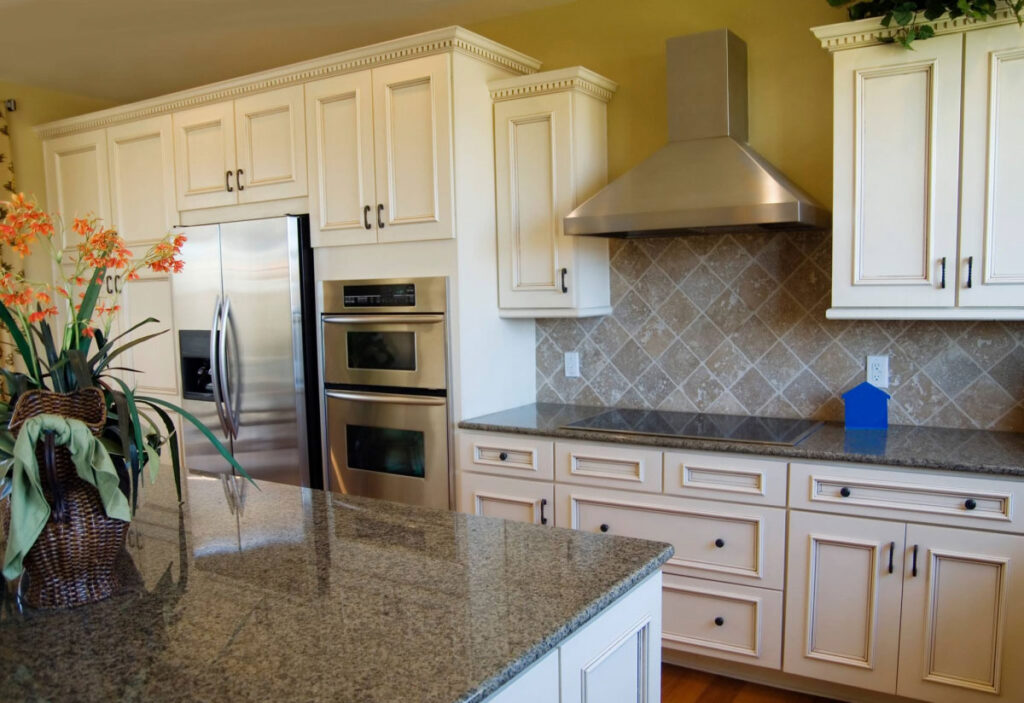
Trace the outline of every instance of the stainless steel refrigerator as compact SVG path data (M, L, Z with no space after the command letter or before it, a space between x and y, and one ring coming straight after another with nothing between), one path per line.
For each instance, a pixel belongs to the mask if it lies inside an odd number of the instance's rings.
M304 216L285 217L182 228L188 239L183 248L184 271L173 277L174 311L178 336L184 408L193 414L229 448L238 462L254 479L316 487L322 486L317 398L308 398L307 389L315 389L315 335L312 288L312 257L308 241L308 219ZM189 471L210 474L232 472L231 466L190 422L183 422L184 464Z

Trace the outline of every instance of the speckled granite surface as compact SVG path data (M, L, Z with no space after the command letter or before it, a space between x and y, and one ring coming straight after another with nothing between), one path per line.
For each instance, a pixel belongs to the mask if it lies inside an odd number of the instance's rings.
M575 429L562 429L566 424L607 411L606 407L548 403L535 403L460 422L459 428L470 430L519 433L554 437L696 450L723 451L806 460L841 461L967 472L1008 475L1024 478L1024 434L988 431L893 425L887 432L848 432L841 424L827 423L795 447L609 433Z
M130 530L128 555L123 559L124 591L107 601L72 611L17 613L6 600L0 613L0 701L57 700L235 701L324 700L365 703L481 701L669 558L669 545L501 521L263 483L259 492L214 478L190 477L187 506L179 513L168 479L151 489Z

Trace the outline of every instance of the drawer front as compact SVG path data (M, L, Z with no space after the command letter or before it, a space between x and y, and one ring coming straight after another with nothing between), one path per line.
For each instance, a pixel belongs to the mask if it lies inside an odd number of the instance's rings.
M554 484L480 474L460 473L458 484L458 505L461 512L522 522L545 525L554 525Z
M1015 506L1024 496L1024 482L955 475L945 472L910 471L870 467L814 465L793 463L790 468L790 508L938 524L1017 533L1024 532L1024 522L1015 513Z
M699 452L666 452L664 456L664 493L684 496L769 505L786 506L786 500L788 467L785 461L755 459L727 454Z
M675 554L664 567L665 574L676 574L776 589L783 587L785 529L785 509L768 507L716 504L705 501L653 495L630 495L615 491L556 484L556 524L563 527L668 542L674 546Z
M727 584L665 574L663 582L663 611L662 628L663 646L671 649L776 669L781 669L782 631L782 593L778 591Z
M585 442L555 442L556 479L561 482L658 493L662 492L662 452L645 448Z
M497 475L544 480L552 480L554 475L553 468L553 442L549 440L510 435L463 432L458 434L459 452L459 470L493 474Z

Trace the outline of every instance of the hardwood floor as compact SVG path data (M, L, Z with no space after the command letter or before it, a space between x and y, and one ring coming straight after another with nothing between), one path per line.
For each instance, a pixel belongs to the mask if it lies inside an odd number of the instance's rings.
M662 664L662 703L832 703L828 699L777 689L666 664Z

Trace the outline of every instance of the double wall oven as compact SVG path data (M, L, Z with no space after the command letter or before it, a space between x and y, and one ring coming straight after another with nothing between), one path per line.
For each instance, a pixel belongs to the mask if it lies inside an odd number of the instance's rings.
M452 506L451 488L447 345L447 278L414 278L323 282L322 328L326 441L329 490L446 509Z

